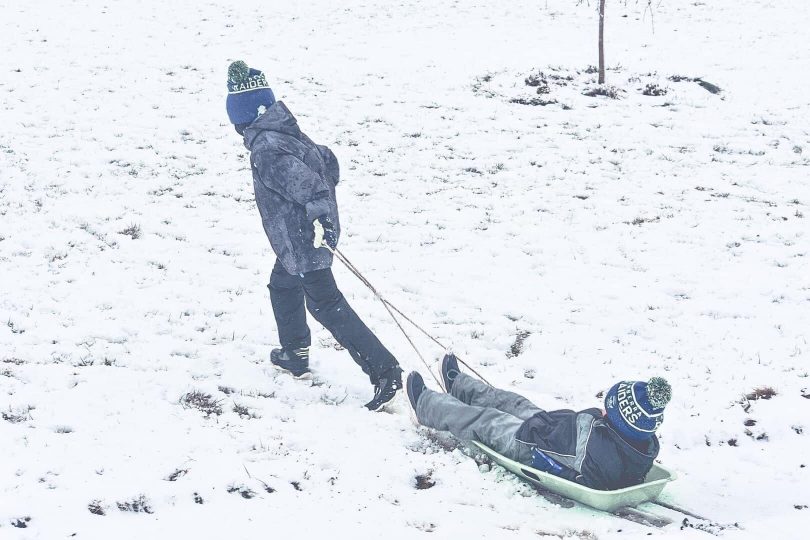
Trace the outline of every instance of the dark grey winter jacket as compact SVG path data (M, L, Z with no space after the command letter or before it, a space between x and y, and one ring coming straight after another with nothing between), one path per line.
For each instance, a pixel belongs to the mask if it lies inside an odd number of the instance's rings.
M315 249L312 244L313 220L322 216L330 218L339 233L339 221L335 187L339 180L339 168L336 156L325 146L316 144L300 130L296 120L284 104L278 101L244 130L244 144L251 153L255 197L266 234L277 257L288 273L301 274L331 267L332 255L327 248Z
M524 422L516 434L516 440L532 446L543 452L566 468L560 476L595 489L614 490L641 483L651 468L660 447L655 435L639 448L627 442L609 425L599 409L593 408L582 411L562 410L538 413Z

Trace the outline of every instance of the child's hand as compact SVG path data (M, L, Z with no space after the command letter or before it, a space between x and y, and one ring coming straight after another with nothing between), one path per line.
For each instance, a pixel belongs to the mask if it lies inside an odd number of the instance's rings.
M335 229L334 224L328 216L322 216L313 221L313 228L314 232L313 245L316 249L327 246L332 250L336 249L337 245L337 233Z

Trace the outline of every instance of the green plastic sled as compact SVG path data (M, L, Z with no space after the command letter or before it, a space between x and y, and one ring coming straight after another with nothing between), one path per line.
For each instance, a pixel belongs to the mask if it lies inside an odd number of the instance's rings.
M599 510L612 513L623 507L634 507L641 503L653 501L658 497L667 483L676 479L676 474L662 466L654 464L643 483L630 487L609 491L596 490L513 461L501 455L490 448L478 442L472 441L475 445L497 463L526 481L542 489L555 493Z

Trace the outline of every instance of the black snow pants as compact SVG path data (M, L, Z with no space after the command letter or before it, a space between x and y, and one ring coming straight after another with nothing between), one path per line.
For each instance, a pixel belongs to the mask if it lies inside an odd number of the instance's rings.
M338 343L346 349L374 385L391 369L398 367L398 362L353 310L337 287L331 269L318 270L299 275L289 274L277 259L268 286L281 346L286 349L309 347L311 343L311 334L306 321L305 303L311 315L331 333Z

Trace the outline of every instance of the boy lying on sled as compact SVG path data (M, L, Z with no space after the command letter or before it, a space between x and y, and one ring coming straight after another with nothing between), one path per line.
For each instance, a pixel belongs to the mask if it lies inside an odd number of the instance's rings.
M663 411L671 396L671 387L664 378L654 377L648 382L626 381L617 383L605 394L605 412L593 407L576 413L571 410L544 411L518 394L494 388L461 372L455 355L447 354L442 361L441 372L447 394L428 390L418 372L412 372L407 379L407 393L420 425L450 432L459 439L480 442L512 460L595 489L616 490L643 482L659 451L659 445L655 432L663 421Z

